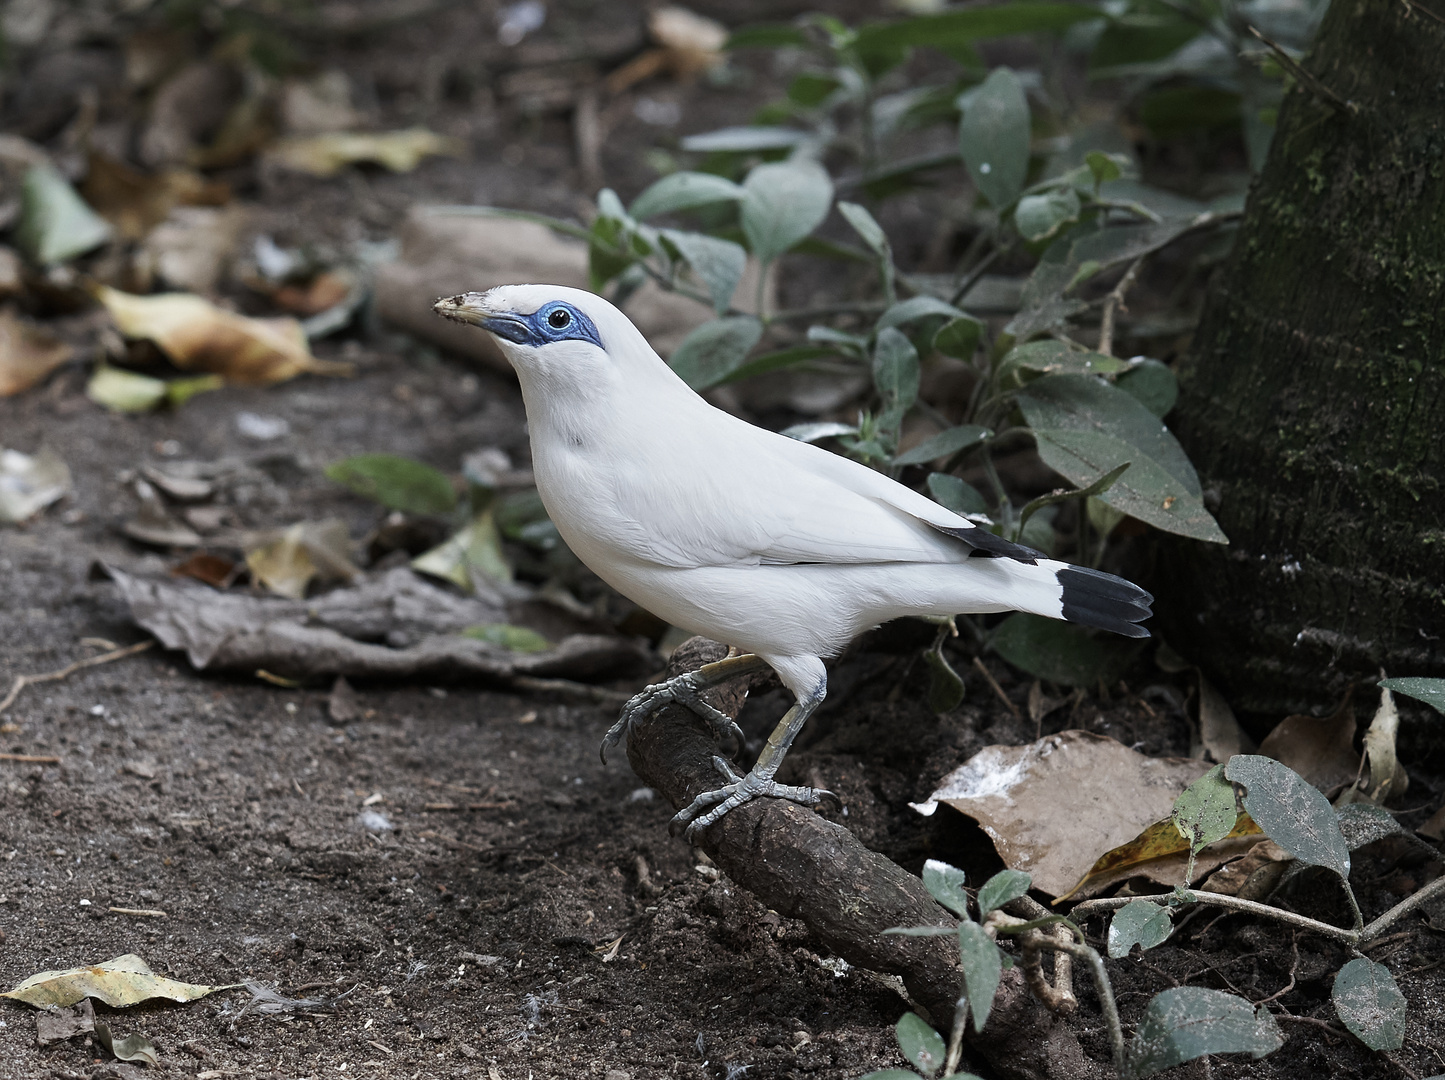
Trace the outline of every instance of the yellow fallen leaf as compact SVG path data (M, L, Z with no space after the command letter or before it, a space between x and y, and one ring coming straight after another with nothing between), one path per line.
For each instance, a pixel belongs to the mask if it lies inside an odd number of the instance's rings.
M1109 851L1100 857L1073 888L1058 898L1058 902L1066 900L1103 878L1118 879L1122 871L1132 871L1168 858L1182 857L1188 854L1189 844L1180 833L1171 817L1152 824L1134 839ZM1234 828L1217 843L1242 837L1262 835L1262 831L1247 812L1239 812ZM1210 869L1206 861L1196 865L1196 871Z
M189 984L156 975L139 955L125 954L98 965L55 971L42 971L21 982L15 989L0 995L39 1007L69 1007L89 996L113 1007L122 1007L157 998L186 1002L198 999L216 991L233 988L242 984L217 986Z
M349 558L350 539L346 523L337 519L328 519L322 522L298 523L279 533L258 537L258 544L246 551L246 563L253 577L273 593L292 599L303 599L311 581L318 577L324 581L351 580L360 572Z
M338 132L311 137L284 139L273 144L266 152L266 160L280 166L324 178L333 176L347 165L362 162L379 164L394 172L409 172L416 168L423 158L430 155L459 156L465 147L461 140L441 135L424 128L413 128L398 131L375 133Z
M21 319L9 310L0 311L0 397L11 396L35 385L71 358L73 351L70 346L37 327Z
M184 293L137 296L99 285L94 292L125 336L152 340L177 367L216 373L235 385L263 385L283 381L305 372L330 375L351 375L353 368L351 364L321 360L312 355L299 322L289 318L263 319L247 317L216 306L196 295Z

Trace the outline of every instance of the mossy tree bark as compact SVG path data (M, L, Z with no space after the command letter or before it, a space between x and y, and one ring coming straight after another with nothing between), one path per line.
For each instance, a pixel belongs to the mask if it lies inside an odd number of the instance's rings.
M1389 675L1445 675L1445 210L1445 4L1416 0L1334 0L1305 67L1319 82L1297 81L1284 102L1268 160L1252 191L1233 253L1213 283L1183 380L1175 426L1207 489L1218 494L1217 517L1231 541L1228 548L1172 540L1164 547L1158 609L1167 639L1204 666L1237 706L1258 713L1332 703L1349 680Z

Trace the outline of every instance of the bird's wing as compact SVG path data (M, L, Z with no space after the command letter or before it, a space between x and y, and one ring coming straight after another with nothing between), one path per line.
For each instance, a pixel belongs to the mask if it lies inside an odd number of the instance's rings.
M972 553L1018 557L1030 562L1035 553L1002 540L927 498L857 462L727 417L727 454L711 468L677 476L676 482L666 482L667 469L641 468L631 482L619 484L617 509L634 522L628 542L634 553L667 566L789 564L804 563L960 562ZM711 445L718 445L716 429L708 434Z

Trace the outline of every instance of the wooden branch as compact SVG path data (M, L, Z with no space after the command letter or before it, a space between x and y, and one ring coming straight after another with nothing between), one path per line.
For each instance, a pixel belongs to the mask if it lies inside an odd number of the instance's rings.
M853 965L901 977L914 1001L925 1008L936 1026L948 1030L961 989L956 942L952 936L920 938L881 934L892 926L953 925L953 918L932 900L919 879L863 845L845 829L795 804L764 798L735 809L704 832L700 846L728 877L774 911L803 920L824 946ZM1006 972L984 1033L969 1032L970 1044L1007 1080L1081 1080L1104 1075L1101 1065L1085 1058L1074 1033L1029 995L1018 968ZM628 741L628 757L636 774L679 809L722 781L711 759L718 752L701 722L685 709L671 704L634 730ZM723 658L728 650L716 643L695 637L675 650L668 676ZM732 684L713 690L708 700L733 717L746 699L747 686Z

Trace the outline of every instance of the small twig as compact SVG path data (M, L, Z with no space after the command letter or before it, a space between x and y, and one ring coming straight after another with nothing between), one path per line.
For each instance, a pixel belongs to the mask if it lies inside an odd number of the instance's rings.
M1299 960L1298 939L1297 934L1292 934L1292 961L1289 973L1289 983L1274 994L1255 1003L1256 1007L1273 1002L1293 990L1296 984L1296 979Z
M1408 12L1414 13L1418 11L1444 24L1445 24L1445 17L1427 8L1422 4L1415 2L1415 0L1402 0Z
M956 307L978 282L984 274L1003 253L1005 249L1001 247L996 247L978 262L955 290L948 302Z
M26 763L49 764L59 764L61 760L58 756L46 755L33 755L10 753L0 753L0 760Z
M621 692L564 679L546 678L523 675L514 675L508 681L513 688L535 692L546 692L605 705L620 705L631 699L629 694Z
M162 918L168 917L165 911L157 909L135 909L111 906L106 910L110 913L132 916Z
M1354 114L1359 114L1359 106L1341 97L1287 54L1284 49L1251 25L1247 28L1253 36L1268 47L1282 66L1298 81L1336 107Z
M973 666L981 672L989 685L1000 700L1019 721L1023 720L1022 714L1016 705L1010 700L979 657L975 656L973 660Z
M35 675L23 675L17 676L10 691L0 704L0 713L6 712L25 688L39 683L62 680L80 670L109 663L147 650L155 644L154 640L146 640L102 655L77 661L58 671Z
M1127 307L1124 302L1127 292L1133 284L1146 256L1141 256L1133 262L1108 296L1103 307L1098 352L1107 356L1113 356L1113 343L1115 328L1116 312L1120 310L1127 311Z

